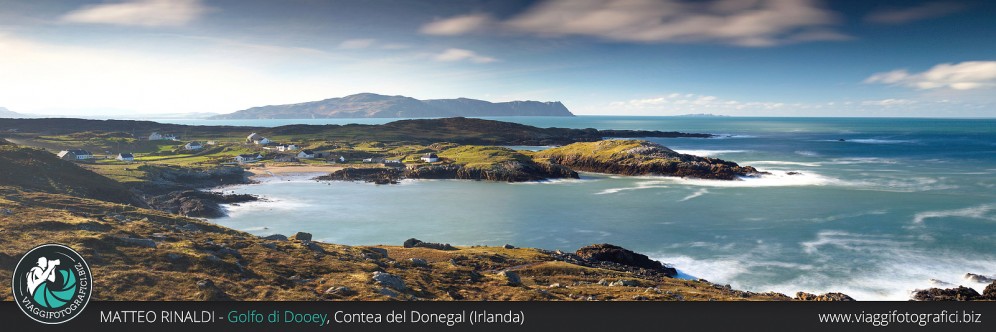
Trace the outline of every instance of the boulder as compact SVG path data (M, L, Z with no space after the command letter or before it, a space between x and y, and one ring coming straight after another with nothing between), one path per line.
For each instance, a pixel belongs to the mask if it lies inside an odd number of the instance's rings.
M335 286L328 288L324 293L327 295L348 296L357 294L356 293L356 292L348 287L342 286L336 287Z
M977 291L969 287L959 286L960 287L946 289L932 288L925 290L918 290L914 292L913 299L919 301L966 301L977 300L982 297Z
M502 247L505 249L516 249L516 247L512 245L508 244L506 244Z
M637 286L640 284L634 280L617 280L617 281L610 283L609 286L621 286L632 287Z
M498 273L499 278L503 279L508 285L512 286L521 285L521 278L515 271L504 270Z
M374 282L382 286L396 290L401 291L407 290L407 287L404 282L401 278L392 274L384 272L377 271L372 273L372 278Z
M296 232L291 238L295 240L302 241L311 241L312 239L312 234L304 232Z
M423 267L428 266L428 262L426 260L419 258L410 258L409 260L413 265Z
M989 285L984 289L983 296L987 299L992 300L996 300L996 281L995 281Z
M669 276L674 276L678 273L673 267L667 266L658 261L652 260L646 255L640 254L624 248L610 244L597 244L579 248L575 253L580 257L589 260L611 262L619 264L663 272Z
M423 242L423 241L414 238L410 238L403 243L404 248L416 248L416 247L433 249L442 250L456 250L458 249L448 244Z
M196 296L197 300L202 301L226 301L231 300L229 296L223 291L218 287L217 287L213 281L208 279L197 281L196 285L200 291Z
M795 299L801 301L833 302L846 301L856 301L846 294L833 292L819 295L803 292L797 292Z
M266 236L262 237L262 239L266 240L283 241L287 241L288 239L287 237L281 234L273 234Z

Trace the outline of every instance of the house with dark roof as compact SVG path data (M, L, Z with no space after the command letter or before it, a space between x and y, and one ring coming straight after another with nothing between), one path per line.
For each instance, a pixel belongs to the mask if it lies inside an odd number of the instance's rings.
M89 151L81 149L72 149L60 151L57 155L60 159L69 160L86 160L95 158Z
M188 143L184 145L184 149L187 150L198 150L203 148L203 146L200 142L194 141Z
M316 156L315 152L311 150L302 150L297 154L297 158L302 159L314 159Z
M247 135L246 141L247 143L251 143L259 145L266 145L272 142L268 139L257 133L253 133L248 136Z
M131 162L134 161L134 155L131 153L119 153L115 159L121 161Z
M234 158L235 161L240 164L250 162L254 162L259 160L263 158L260 154L256 153L257 154L241 154L235 157Z

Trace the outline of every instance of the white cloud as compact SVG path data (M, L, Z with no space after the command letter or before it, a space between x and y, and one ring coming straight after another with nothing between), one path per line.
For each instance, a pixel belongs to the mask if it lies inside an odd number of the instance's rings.
M482 55L470 50L454 48L449 48L434 57L434 60L446 62L469 61L475 63L490 63L498 60L495 58Z
M339 44L339 48L344 49L363 49L368 48L374 45L376 41L375 39L350 39L344 41Z
M208 11L208 7L202 4L200 0L134 0L116 3L109 3L86 6L66 14L62 18L65 22L135 26L145 26L149 27L162 26L183 26L197 19Z
M421 33L432 35L440 35L449 36L466 34L479 31L489 25L494 23L492 18L485 14L471 14L467 15L463 15L450 18L437 20L424 25L420 29Z
M940 17L962 11L967 7L962 4L950 2L928 2L916 6L905 8L891 8L876 11L868 15L865 19L868 22L880 24L902 24L922 20Z
M635 99L610 103L609 108L625 113L656 115L672 115L692 113L711 113L731 115L741 113L764 111L791 111L805 109L821 108L823 106L798 103L742 101L725 99L714 96L694 94L671 93L663 96L643 99Z
M769 46L795 42L849 39L846 35L833 30L838 21L836 14L817 5L816 0L715 0L703 3L678 0L547 0L532 7L523 13L501 22L482 14L466 15L432 22L422 27L422 33L437 35L459 35L477 32L500 30L537 35L542 37L587 36L615 41L636 42L711 42L732 44L742 46Z
M884 107L899 106L904 106L911 105L917 103L916 101L907 99L899 99L887 98L889 99L873 100L868 100L861 102L862 105L867 106L880 106Z
M873 83L905 86L922 90L946 88L956 90L970 90L996 86L996 61L966 61L968 62L938 64L926 71L919 73L912 73L904 69L895 70L887 72L875 73L863 81L866 83Z

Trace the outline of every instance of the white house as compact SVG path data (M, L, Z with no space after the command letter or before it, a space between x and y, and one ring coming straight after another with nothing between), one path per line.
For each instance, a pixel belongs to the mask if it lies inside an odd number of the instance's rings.
M235 157L234 156L234 160L238 163L243 164L241 163L253 162L258 160L262 157L258 154L242 154Z
M249 143L253 143L259 145L265 145L270 143L272 142L268 139L257 133L253 133L248 136L247 137L246 142Z
M277 146L277 150L280 151L287 151L298 150L299 148L297 145L293 144L284 144L286 145L281 145Z
M425 153L421 158L422 161L430 163L439 161L439 157L434 153Z
M343 156L339 156L338 160L342 163L346 162L346 158Z
M163 135L158 133L159 132L153 132L153 133L149 135L149 140L178 140L175 136L171 134L167 134Z
M92 159L95 157L89 151L81 149L72 149L70 150L66 150L60 151L57 155L60 159L69 160L83 160Z
M384 162L384 158L377 157L374 157L370 158L366 158L361 161L364 163L380 163Z
M184 149L187 150L198 150L203 148L203 147L200 142L194 141L192 142L190 142L184 145Z
M131 162L134 161L134 157L132 153L119 153L115 159L121 161Z
M297 154L297 158L302 159L314 159L315 157L315 153L311 150L302 150Z

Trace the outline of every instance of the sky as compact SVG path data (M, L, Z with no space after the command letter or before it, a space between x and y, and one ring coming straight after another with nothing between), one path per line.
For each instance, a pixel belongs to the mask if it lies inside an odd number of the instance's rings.
M700 113L742 116L996 117L996 2L980 0L927 1L715 0L544 0L448 1L198 0L18 1L0 0L0 106L24 114L82 116L113 115L149 116L202 112L227 113L256 106L304 102L367 92L427 99L466 97L498 102L517 100L560 101L578 115L674 115Z

